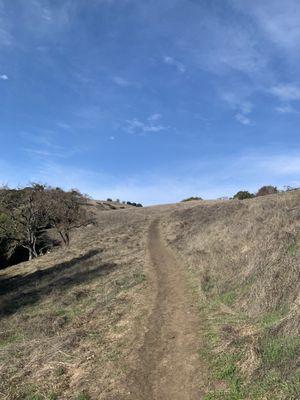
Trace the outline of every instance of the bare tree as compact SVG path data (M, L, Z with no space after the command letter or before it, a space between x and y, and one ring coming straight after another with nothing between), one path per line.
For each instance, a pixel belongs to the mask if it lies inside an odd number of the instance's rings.
M49 218L51 226L55 228L60 236L64 244L68 246L70 242L70 234L73 229L88 225L91 221L88 217L84 204L86 200L84 196L80 192L73 190L66 192L58 188L49 191L48 196L49 194L48 202Z
M10 242L10 249L20 246L28 250L29 260L37 256L37 240L49 224L49 219L44 199L46 189L44 185L34 184L30 187L17 190L12 190L5 188L1 189L0 194L0 231L2 238Z

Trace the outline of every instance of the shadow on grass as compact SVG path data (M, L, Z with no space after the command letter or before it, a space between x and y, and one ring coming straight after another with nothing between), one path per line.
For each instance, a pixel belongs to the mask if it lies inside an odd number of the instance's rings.
M100 277L108 274L117 268L116 264L112 263L107 263L99 264L99 259L90 260L100 253L100 250L91 250L84 255L43 270L36 271L31 274L24 276L20 275L2 280L0 280L0 317L6 316L12 314L22 307L33 304L52 292L59 292L64 291L75 285L88 282Z

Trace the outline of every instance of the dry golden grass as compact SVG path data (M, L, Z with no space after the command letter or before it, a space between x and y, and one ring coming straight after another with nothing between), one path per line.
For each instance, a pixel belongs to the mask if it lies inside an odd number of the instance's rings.
M122 360L130 361L129 353L144 331L136 326L142 324L147 312L145 298L147 291L145 276L145 230L147 226L147 219L144 215L120 214L126 210L97 213L98 222L97 226L89 226L76 232L70 247L57 249L51 253L27 263L23 263L0 272L1 295L0 362L0 399L24 399L106 399L115 396L126 396L126 387L120 383L125 375L126 366Z
M203 283L207 285L211 294L223 294L232 308L245 312L252 316L258 316L262 313L272 311L278 308L289 310L294 314L299 304L300 283L299 276L300 246L300 191L274 195L241 201L229 201L210 203L204 203L190 209L173 212L168 229L169 242L184 255L187 263L196 267L201 274ZM294 324L289 332L299 333L299 324Z
M221 377L228 382L227 390L213 391L208 395L207 399L300 399L300 372L299 368L300 354L300 306L299 302L300 284L300 190L288 193L272 195L243 201L204 202L190 209L174 211L165 223L165 233L171 246L180 254L191 274L194 287L198 294L203 322L203 334L207 336L209 352L206 356L214 363L218 358L221 362L212 366L216 373L216 379ZM223 375L219 372L228 364L228 370ZM243 384L248 392L248 397L243 390Z
M97 224L75 231L69 248L57 248L45 256L0 271L0 398L4 400L34 400L45 399L80 400L97 399L118 400L131 398L126 380L128 370L136 367L137 358L135 352L143 343L149 314L153 308L153 290L148 280L149 260L146 241L150 222L155 218L161 219L165 238L186 267L200 311L202 334L208 343L200 357L211 363L213 374L207 373L207 399L262 399L299 400L299 335L300 281L299 277L300 253L300 191L268 196L242 201L198 201L139 209L131 207L109 211L96 203L89 206L96 214ZM262 384L260 388L253 384L254 380ZM248 387L248 396L241 390Z

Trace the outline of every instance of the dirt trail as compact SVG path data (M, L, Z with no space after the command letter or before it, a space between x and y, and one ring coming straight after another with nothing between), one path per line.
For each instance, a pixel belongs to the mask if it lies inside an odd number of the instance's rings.
M148 243L148 247L152 268L152 282L155 293L155 303L148 322L148 328L143 345L139 351L139 369L133 373L132 379L131 398L141 400L201 400L201 395L198 386L200 373L198 364L197 323L196 308L186 289L186 282L183 268L161 238L159 227L159 220L155 219L150 225Z

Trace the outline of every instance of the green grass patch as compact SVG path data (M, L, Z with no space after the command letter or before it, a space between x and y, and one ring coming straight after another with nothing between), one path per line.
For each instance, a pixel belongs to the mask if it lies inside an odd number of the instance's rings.
M287 253L291 255L297 255L297 254L299 251L299 242L295 240L296 241L294 241L288 245L287 249Z
M58 377L62 376L64 375L66 371L64 367L62 366L58 366L54 371L55 376Z
M205 276L201 279L201 284L199 288L199 276L195 275L191 267L189 273L190 287L197 302L201 323L201 334L203 344L199 350L199 357L207 366L207 375L205 379L205 386L211 389L202 399L207 400L300 400L300 374L297 368L297 360L299 356L300 338L284 337L270 334L269 328L278 322L288 312L284 308L267 313L254 320L235 308L233 313L227 312L221 303L225 304L229 307L237 301L240 296L245 296L253 286L253 281L246 282L239 287L225 291L218 295L213 294L213 288L211 280ZM240 369L241 363L247 367L246 359L249 348L249 339L238 335L240 328L251 324L260 336L257 347L257 358L258 364L250 376L244 375ZM228 332L230 344L225 345L226 337L222 328L227 324L237 333L237 337L230 337L230 329ZM204 298L203 293L208 294ZM223 344L225 350L221 350Z
M15 333L12 333L14 334L3 336L5 337L0 338L0 347L3 347L13 343L21 339L21 336L19 334Z
M115 284L123 289L129 289L133 287L146 281L146 277L143 273L135 272L134 272L116 280L115 283Z
M14 397L12 397L18 399L31 400L58 400L59 398L58 394L55 392L51 390L41 390L41 388L34 384L27 384L29 385L25 385L20 388L15 388L16 390L11 393Z
M234 302L235 301L237 296L236 292L232 290L221 294L220 297L220 301L228 306L231 306Z
M265 314L261 317L259 322L262 328L268 328L272 326L276 323L281 320L285 313L283 310L279 310L271 312Z
M54 315L56 316L60 316L66 318L66 322L68 322L72 321L72 319L81 314L81 310L77 307L75 307L69 306L71 307L64 308L60 308L54 309Z
M75 400L91 400L91 396L85 391L82 392L76 395Z
M263 337L260 344L259 350L262 362L265 368L270 368L277 367L283 364L290 363L299 356L300 352L300 337L277 336L273 336L268 334Z
M203 278L201 282L201 286L202 290L206 293L210 292L214 287L214 283L212 277L206 274Z

